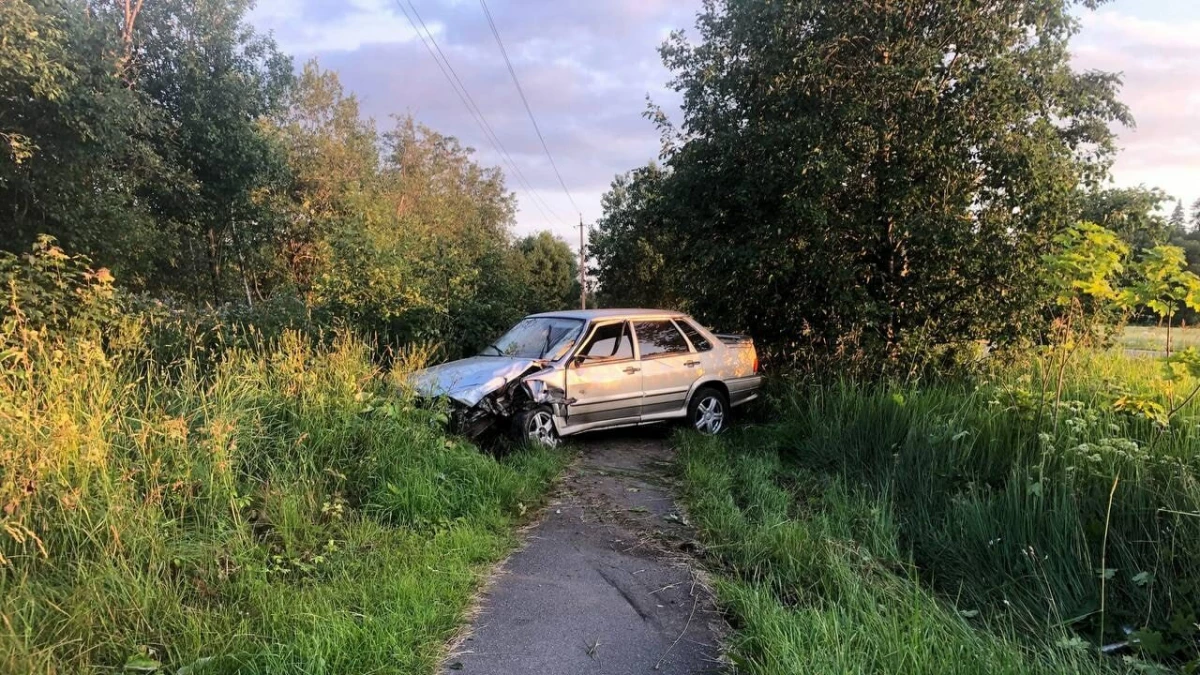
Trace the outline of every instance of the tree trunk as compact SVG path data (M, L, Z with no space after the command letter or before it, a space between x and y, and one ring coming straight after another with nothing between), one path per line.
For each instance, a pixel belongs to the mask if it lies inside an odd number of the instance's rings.
M219 257L217 235L215 228L210 227L207 232L208 240L208 261L210 281L213 300L214 304L220 303L220 287L221 267Z

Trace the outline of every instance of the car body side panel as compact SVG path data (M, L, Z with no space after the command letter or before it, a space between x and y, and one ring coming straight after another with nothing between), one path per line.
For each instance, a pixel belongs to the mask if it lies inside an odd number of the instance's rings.
M566 373L568 405L566 411L567 424L572 426L602 422L636 421L640 415L642 400L642 380L641 373L633 359L609 363L586 363L568 368Z
M752 375L750 376L732 379L724 381L729 391L730 401L731 405L735 407L756 399L762 382L762 377L758 375Z
M707 384L726 387L733 407L755 399L763 378L756 373L756 356L752 340L745 336L717 335L680 313L658 310L593 310L546 314L553 317L563 313L587 321L583 334L590 336L600 326L627 321L687 321L712 347L700 352L695 347L704 341L688 336L689 352L641 359L640 348L631 360L576 362L573 357L589 340L579 340L572 351L551 362L495 357L473 357L413 373L409 382L419 395L430 397L447 396L466 406L483 405L485 397L500 395L519 380L532 403L550 405L559 434L566 436L585 431L647 424L686 416L688 403L699 388ZM521 398L501 399L499 409L491 408L488 412L503 420L507 401Z
M673 355L645 359L641 361L644 396L642 407L642 418L661 416L682 416L686 411L688 393L697 378L697 366L685 365L697 361L695 353L682 353Z

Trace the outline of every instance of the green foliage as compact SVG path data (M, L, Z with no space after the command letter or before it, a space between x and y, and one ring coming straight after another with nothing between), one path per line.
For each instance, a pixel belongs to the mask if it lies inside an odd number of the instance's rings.
M1079 193L1079 211L1082 220L1095 223L1116 233L1134 249L1149 248L1166 242L1170 233L1169 222L1160 215L1169 197L1160 189L1140 186L1131 188L1095 189Z
M18 254L46 233L114 272L123 287L183 313L220 315L214 324L267 315L254 306L279 307L299 298L311 333L345 324L393 348L412 340L441 342L452 356L482 347L528 309L562 307L571 293L557 286L575 284L569 249L541 241L517 248L510 232L516 207L499 171L474 162L471 149L404 116L382 135L332 74L311 62L295 77L290 60L245 22L248 0L171 0L140 5L90 0L15 0L2 6L5 22L0 42L1 131L17 155L0 165L0 248Z
M12 0L0 11L19 14L16 26L29 40L0 41L0 63L6 64L0 132L21 137L30 154L19 163L0 161L0 247L11 252L25 251L42 233L54 235L67 250L85 252L128 284L135 284L150 272L157 251L170 254L170 247L154 236L152 209L141 193L142 186L163 178L164 163L151 140L156 131L154 109L139 91L126 85L118 62L124 50L113 5L75 0Z
M238 295L251 296L257 283L253 271L268 262L275 251L275 215L266 196L285 189L291 175L284 155L261 131L262 121L280 113L293 82L291 59L279 52L271 38L255 34L245 21L249 0L162 0L144 5L130 39L139 47L130 67L137 77L133 84L154 111L155 132L151 141L167 175L143 188L144 197L152 204L157 228L169 244L170 257L158 258L153 288L179 293L195 302L206 300L216 303Z
M1186 232L1187 228L1186 220L1187 216L1182 200L1176 200L1176 204L1168 221L1172 237L1180 235Z
M107 269L92 270L87 256L66 254L51 237L43 236L38 239L31 252L18 257L6 252L0 252L0 280L5 296L5 304L0 309L0 330L11 344L20 344L40 333L97 338L101 330L115 323L119 313L113 277Z
M367 346L343 335L324 348L293 332L251 348L228 346L203 366L198 343L187 356L165 363L135 348L148 330L141 321L126 321L119 332L126 348L114 349L42 335L27 340L21 354L0 360L0 569L0 671L7 673L71 672L268 673L431 673L469 604L483 573L512 546L511 526L538 501L564 457L531 449L497 460L444 433L439 410L418 408L399 385L404 371L421 364L399 362L390 376L374 367Z
M1051 641L1070 642L1059 626L1046 633L1040 645L1029 645L1014 629L969 598L940 598L928 590L904 551L904 527L892 505L854 487L849 480L824 477L795 465L771 443L754 442L747 434L725 441L688 435L683 439L680 460L689 512L719 569L725 572L716 585L718 596L736 628L730 640L730 656L740 672L767 675L801 673L1102 673L1111 671L1086 650L1086 643L1055 648Z
M394 345L420 339L444 343L452 355L481 348L522 315L523 277L520 260L509 238L515 205L498 170L480 166L460 143L406 118L398 118L396 127L383 138L386 155L366 200L356 203L357 213L334 222L320 248L324 257L318 261L310 291L313 304Z
M728 446L705 451L703 461L723 466L744 460L769 462L770 471L756 474L739 465L729 470L746 495L732 499L748 518L767 506L758 494L780 487L785 495L770 498L770 512L787 519L787 526L768 519L752 530L768 541L786 527L813 529L834 518L819 495L832 484L860 497L874 518L888 524L881 544L877 526L838 539L870 552L872 560L911 561L920 584L957 608L976 612L980 625L1033 643L1043 655L1064 626L1078 632L1083 649L1126 640L1125 628L1156 634L1154 645L1134 643L1129 655L1181 664L1197 660L1200 571L1200 470L1195 399L1180 400L1177 393L1195 386L1190 371L1168 380L1145 361L1115 354L1086 352L1067 368L1062 400L1053 397L1055 372L1039 372L1026 365L1002 368L980 381L909 384L794 384L773 402L773 422L727 438ZM713 535L715 547L741 577L758 584L782 577L768 588L796 613L811 602L787 589L824 587L812 571L794 577L788 566L811 558L810 546L821 550L821 534L772 548L736 524ZM725 489L694 488L695 503L726 503Z
M615 178L610 190L602 198L603 214L589 237L589 254L597 263L592 272L601 282L599 301L606 306L663 307L682 307L686 294L679 294L678 289L687 287L674 260L668 257L671 250L671 229L662 220L665 216L661 199L667 175L661 167L651 164Z
M54 101L62 96L72 74L62 63L64 33L54 18L40 13L26 0L8 0L0 5L0 99L5 107L0 112L0 139L7 147L8 160L15 164L20 164L30 159L38 149L33 141L19 130L12 128L20 125L19 114L13 115L14 109L21 102L32 98Z
M1183 306L1200 311L1200 277L1186 270L1187 261L1183 249L1174 246L1160 245L1145 251L1134 270L1136 280L1125 292L1124 299L1129 306L1144 306L1159 317L1169 321Z
M676 34L662 49L664 62L676 74L672 84L683 97L684 116L677 132L656 115L667 143L662 180L631 184L650 189L651 196L629 199L617 185L600 226L614 228L599 270L601 287L622 288L621 274L650 267L672 270L665 293L688 298L688 308L709 323L749 330L772 352L862 356L898 362L906 342L967 346L982 338L998 344L1042 331L1040 257L1054 236L1073 223L1075 189L1102 178L1114 148L1108 122L1129 122L1128 111L1115 100L1116 75L1071 70L1067 45L1077 26L1070 1L994 0L976 5L824 1L800 3L707 2L698 20L696 43Z
M1083 296L1095 302L1112 304L1120 299L1121 294L1115 285L1116 280L1124 270L1123 263L1129 252L1129 248L1115 233L1093 223L1081 222L1055 237L1054 242L1058 250L1045 257L1049 280L1054 284L1054 303L1061 307L1069 306Z
M566 242L547 230L518 240L515 245L516 251L520 257L525 279L522 285L526 294L526 308L532 313L578 307L580 291L578 262L575 254Z

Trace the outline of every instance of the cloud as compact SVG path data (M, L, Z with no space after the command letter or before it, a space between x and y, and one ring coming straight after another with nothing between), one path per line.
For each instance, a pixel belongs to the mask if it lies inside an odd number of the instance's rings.
M348 0L344 3L300 2L293 0L264 0L256 5L250 15L251 22L274 32L276 40L285 51L302 58L321 53L353 51L368 45L405 43L417 40L417 35L393 0ZM434 24L429 26L435 36L445 33L442 24Z
M411 113L420 121L477 149L480 162L503 167L520 203L519 232L548 227L574 242L577 215L560 187L525 112L477 0L411 0L524 177L559 218L546 218L446 81L396 3L409 0L262 0L250 17L258 28L272 31L282 47L302 61L315 56L361 98L363 110L386 128L390 114ZM661 64L656 48L673 28L691 30L701 0L491 0L487 1L529 101L565 182L588 222L600 216L600 197L615 175L654 160L659 150L659 133L643 116L648 95L670 111L678 108L678 97L664 87L671 75ZM1083 30L1072 45L1077 68L1124 72L1123 97L1139 122L1136 130L1119 130L1122 151L1113 170L1116 183L1156 185L1188 201L1200 196L1200 71L1200 19L1157 20L1135 16L1118 5L1082 14Z
M1083 29L1072 49L1076 68L1120 72L1125 80L1121 98L1131 109L1137 123L1136 129L1118 129L1121 150L1113 170L1115 182L1122 185L1144 184L1161 188L1188 203L1200 196L1200 68L1200 19L1155 20L1136 16L1114 9L1104 9L1082 15Z
M282 48L301 61L316 56L324 67L337 71L347 88L359 95L363 111L387 128L389 115L409 113L436 130L456 136L477 150L481 162L503 167L520 203L517 231L525 232L548 227L573 242L578 216L562 190L530 122L477 0L412 0L456 72L524 177L559 218L546 218L454 92L395 3L408 0L352 0L343 4L320 0L263 0L250 17L258 29L273 31ZM488 4L525 93L564 180L587 222L600 216L600 197L615 175L652 161L659 153L659 133L643 116L647 95L670 107L677 98L663 88L669 77L656 50L670 29L691 28L701 0L489 0Z

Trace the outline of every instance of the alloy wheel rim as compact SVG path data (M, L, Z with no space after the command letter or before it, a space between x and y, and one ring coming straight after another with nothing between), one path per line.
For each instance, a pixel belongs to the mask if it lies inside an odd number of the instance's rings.
M714 434L718 433L723 426L724 414L723 406L719 398L715 396L709 396L701 400L697 408L697 417L695 421L695 428L703 433Z
M528 439L543 446L554 447L558 445L558 439L554 429L553 421L551 415L544 411L539 411L529 417L526 427L526 435Z

